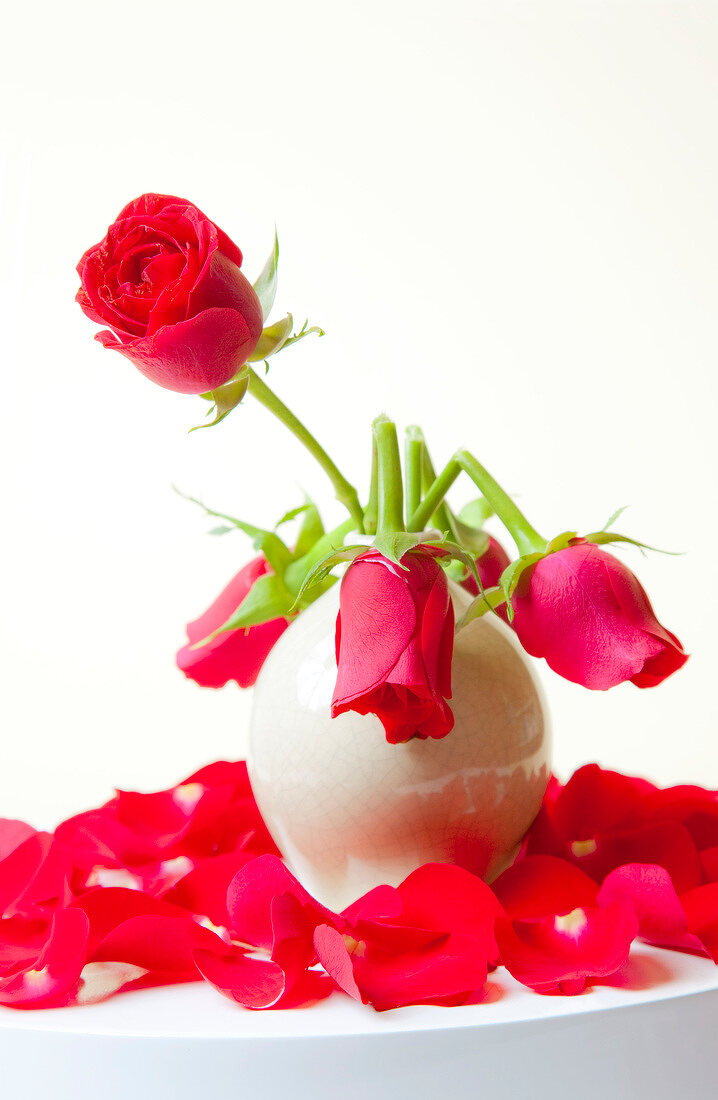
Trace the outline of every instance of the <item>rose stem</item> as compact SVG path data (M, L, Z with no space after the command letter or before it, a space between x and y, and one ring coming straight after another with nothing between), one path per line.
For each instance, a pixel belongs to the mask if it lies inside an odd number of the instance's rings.
M373 431L377 444L378 466L378 511L377 534L382 535L405 531L403 516L403 489L398 441L395 424L385 416L380 416L373 423Z
M253 369L249 367L249 392L290 430L316 460L328 476L334 488L336 497L347 509L355 522L357 531L363 532L363 512L359 502L357 491L344 477L315 438L308 430L256 373Z
M467 473L475 483L490 506L512 536L521 555L545 551L547 544L511 499L482 465L466 449L460 449L453 457L428 490L420 506L411 518L412 527L418 523L420 530L443 500L448 490L462 471Z
M376 534L378 511L378 451L376 438L372 430L372 452L370 486L370 493L368 503L364 513L364 530L366 534L371 535Z
M441 531L446 531L450 532L455 541L459 541L457 537L453 514L447 503L443 501L435 511L431 519L432 525L436 527ZM436 479L435 472L428 449L425 444L423 455L423 487L426 491Z
M423 453L424 447L424 438L420 428L414 425L406 428L405 439L405 470L406 492L405 509L407 526L407 530L412 530L410 523L411 518L418 508L421 501Z

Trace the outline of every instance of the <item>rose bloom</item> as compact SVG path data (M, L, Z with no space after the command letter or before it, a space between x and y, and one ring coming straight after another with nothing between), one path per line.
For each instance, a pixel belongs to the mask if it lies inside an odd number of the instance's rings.
M640 688L655 686L686 663L687 655L678 639L658 622L646 593L633 573L617 559L596 545L577 538L567 547L540 560L524 571L511 601L514 614L512 625L522 645L532 656L545 658L550 667L564 678L592 689L604 690L629 680Z
M253 685L265 660L274 644L290 623L286 618L279 618L244 629L231 630L220 633L210 642L197 648L192 647L222 626L245 599L257 579L270 570L264 557L260 554L241 569L202 616L187 625L188 643L177 652L177 664L187 677L202 686L218 688L223 686L230 680L235 680L243 689Z
M76 299L89 319L110 327L95 335L104 346L121 352L150 380L168 389L191 395L210 391L229 381L252 353L263 328L262 308L254 289L241 272L242 254L234 242L193 204L177 197L148 193L127 204L101 241L86 251L77 267L82 285Z
M360 714L374 713L382 720L389 743L405 742L413 738L443 738L454 726L453 714L446 700L451 697L451 665L453 649L454 615L446 576L432 552L420 547L404 555L399 566L373 550L363 554L350 565L341 582L339 615L337 620L336 645L338 671L331 711L333 717L350 709Z

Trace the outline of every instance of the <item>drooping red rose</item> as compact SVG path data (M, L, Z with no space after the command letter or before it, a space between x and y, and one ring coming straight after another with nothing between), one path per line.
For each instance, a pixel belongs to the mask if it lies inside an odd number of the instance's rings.
M102 241L85 252L77 267L82 285L76 299L89 319L110 327L95 336L105 346L122 352L150 380L168 389L191 395L206 392L227 383L252 353L263 328L262 308L254 289L241 272L242 255L238 247L190 201L172 196L148 193L132 201L120 213Z
M640 688L655 686L686 663L687 657L678 639L658 622L645 592L634 574L617 559L595 544L577 539L569 546L538 561L523 572L511 601L514 614L512 625L526 651L536 657L544 657L551 668L564 678L592 689L605 690L629 680Z
M482 586L487 589L498 585L502 574L510 563L510 558L499 541L492 536L489 536L489 544L487 549L481 557L476 559L476 566ZM479 595L479 587L473 575L469 574L462 583L463 587L474 596Z
M230 680L235 680L243 689L253 685L266 658L274 644L290 623L286 618L279 618L244 629L225 631L204 646L192 647L218 629L241 604L258 578L270 570L264 557L260 555L245 565L225 588L202 616L187 625L189 643L177 652L177 664L187 677L204 687L222 687Z
M341 582L339 615L337 619L336 646L338 670L331 711L333 717L350 710L361 714L374 713L382 720L389 743L405 742L413 738L443 738L454 726L453 714L446 700L451 697L451 664L453 649L454 615L445 573L428 549L420 547L404 555L399 566L372 549L352 562Z

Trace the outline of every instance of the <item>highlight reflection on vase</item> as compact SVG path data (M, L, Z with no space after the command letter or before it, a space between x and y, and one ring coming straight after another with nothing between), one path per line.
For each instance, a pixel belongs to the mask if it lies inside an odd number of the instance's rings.
M455 727L446 738L388 745L379 719L350 712L331 720L329 710L335 677L334 630L338 604L337 585L306 610L277 642L257 681L251 726L249 763L251 782L262 814L278 846L299 879L321 901L339 910L379 883L399 884L416 866L432 861L456 863L490 881L510 862L539 808L550 774L550 736L547 708L533 667L505 625L492 615L475 621L456 635L452 672ZM452 596L458 618L471 598L452 584Z

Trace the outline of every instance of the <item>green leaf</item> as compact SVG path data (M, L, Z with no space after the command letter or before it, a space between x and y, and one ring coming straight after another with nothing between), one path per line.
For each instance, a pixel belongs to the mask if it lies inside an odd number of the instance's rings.
M464 566L466 571L474 577L481 591L483 587L477 570L474 555L465 552L459 545L449 540L424 539L429 545L438 544L445 553L449 560L459 562Z
M280 577L273 573L266 573L258 578L241 604L224 624L204 641L208 641L227 630L246 628L280 617L289 617L292 609L293 599Z
M626 543L635 546L643 553L647 550L670 556L682 556L682 552L674 552L651 546L640 541L614 532L602 530L602 531L590 533L585 536L586 541L599 545L615 543Z
M623 506L618 509L612 514L603 527L600 531L607 531L620 516L627 510L628 506Z
M479 529L483 527L485 523L493 514L493 510L484 497L480 497L475 500L468 503L462 508L458 514L458 519L465 525Z
M355 530L353 519L348 519L336 528L325 534L302 556L291 563L285 574L285 582L291 591L296 595L299 591L307 575L314 565L328 554L342 548L344 539L351 531Z
M375 549L389 560L401 566L401 558L409 551L420 544L426 542L426 536L424 532L393 532L377 535L374 544Z
M292 313L288 313L286 317L268 327L264 328L252 354L249 358L249 362L256 362L264 360L277 353L287 342L290 337L293 323Z
M500 578L499 584L506 597L508 618L510 622L513 618L513 610L511 604L511 597L517 586L523 572L538 561L544 558L546 554L540 551L521 557L514 561L505 569Z
M482 591L472 602L456 625L456 632L462 629L475 619L495 610L499 606L506 602L504 590L499 585Z
M280 518L275 525L275 530L286 523L291 521L311 507L311 503L308 501L303 504L289 510Z
M297 595L292 607L296 609L308 590L325 580L333 568L340 564L352 561L361 554L366 552L370 548L363 544L359 545L355 544L335 549L326 554L315 563L304 577L298 590Z
M486 552L489 547L489 536L485 531L466 524L461 519L454 517L455 534L458 540L464 547L471 550L476 558L480 558Z
M317 508L312 502L308 502L304 510L304 518L297 539L293 554L295 560L304 557L319 541L325 533L323 524Z
M556 553L568 547L572 541L580 537L576 531L567 531L561 533L549 542L546 548L546 554Z
M304 518L300 528L292 556L295 561L305 556L326 533L317 507L308 497L304 504L296 507L285 513L275 526L275 530L284 524L293 520L302 514Z
M224 525L220 525L209 530L208 534L212 536L220 536L230 532L235 528L230 526Z
M180 491L177 487L173 486L174 490L185 499L201 508L209 516L224 520L234 528L239 529L252 538L254 547L263 553L275 573L282 575L292 560L292 555L284 543L274 531L268 531L231 516L209 508L200 500ZM219 533L217 528L213 533Z
M216 390L201 395L204 399L214 401L214 408L209 410L208 416L214 411L215 417L212 421L192 427L190 431L213 426L221 422L236 406L240 404L248 389L249 379L246 371L243 367L237 377Z
M253 285L260 302L264 321L269 316L275 299L277 284L277 272L279 253L278 238L275 228L274 247L262 271Z

